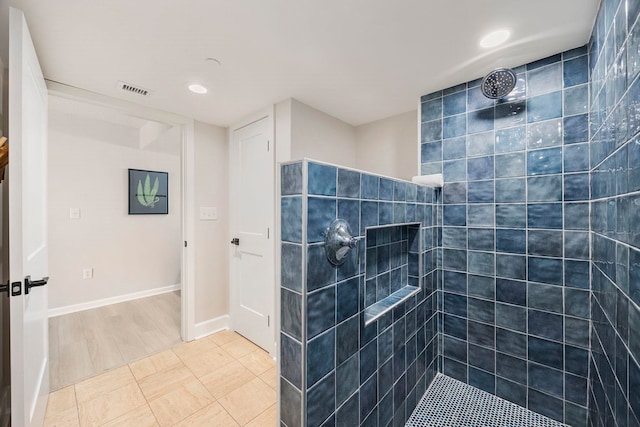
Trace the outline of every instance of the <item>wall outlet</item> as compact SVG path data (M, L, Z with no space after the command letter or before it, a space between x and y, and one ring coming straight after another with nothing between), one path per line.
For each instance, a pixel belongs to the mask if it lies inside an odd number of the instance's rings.
M80 219L80 208L70 208L69 213L69 218L72 219Z
M82 278L85 279L92 279L93 277L93 268L87 268L82 270Z
M200 207L200 215L199 219L202 220L208 221L217 220L218 218L217 208L215 207Z

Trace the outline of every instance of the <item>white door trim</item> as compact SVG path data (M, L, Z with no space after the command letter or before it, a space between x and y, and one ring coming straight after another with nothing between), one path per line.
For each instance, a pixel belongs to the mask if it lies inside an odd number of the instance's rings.
M267 349L273 358L277 356L277 329L279 314L276 310L276 291L277 285L276 280L275 251L278 238L275 234L276 230L275 211L276 180L275 145L275 107L271 106L248 116L229 127L228 138L230 172L229 177L229 197L230 217L228 241L235 236L238 230L237 213L237 179L234 173L233 162L235 157L234 132L262 119L268 118L268 131L271 148L270 152L273 165L273 200L272 213L270 221L271 238L268 247L271 263L270 274L273 280L273 291L271 295L271 327L273 331L273 345ZM230 325L233 330L236 303L238 298L235 285L239 279L234 263L234 248L230 244L229 251L229 303Z
M49 95L57 96L62 98L71 99L114 109L142 118L166 123L176 126L180 126L182 133L181 180L182 202L182 233L183 241L188 242L187 246L183 247L181 265L181 336L184 341L190 341L196 338L195 327L195 258L194 254L195 240L195 189L194 185L195 177L195 145L194 120L175 114L117 99L53 81L46 81Z

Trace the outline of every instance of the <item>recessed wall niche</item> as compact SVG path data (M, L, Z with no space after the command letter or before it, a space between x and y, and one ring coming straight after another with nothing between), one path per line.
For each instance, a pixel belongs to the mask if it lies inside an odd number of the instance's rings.
M378 318L419 291L420 287L420 255L421 251L420 222L367 228L365 238L366 251L365 256L365 322L369 323Z

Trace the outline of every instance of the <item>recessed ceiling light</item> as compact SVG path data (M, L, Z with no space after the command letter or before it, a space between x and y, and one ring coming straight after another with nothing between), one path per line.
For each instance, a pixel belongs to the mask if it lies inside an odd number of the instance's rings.
M490 33L483 37L480 41L480 46L484 48L490 48L495 47L505 42L510 36L510 31L505 29L501 29Z
M207 88L199 84L190 84L188 87L189 90L195 93L200 94L206 94L208 90Z

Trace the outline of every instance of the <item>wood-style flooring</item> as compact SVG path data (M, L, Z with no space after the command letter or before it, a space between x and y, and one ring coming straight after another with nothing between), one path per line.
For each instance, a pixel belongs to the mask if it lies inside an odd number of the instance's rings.
M173 426L276 427L277 408L276 403L276 366L269 354L241 336L231 331L224 331L189 343L183 343L167 350L65 388L50 394L44 427L61 426L101 426L166 427Z
M50 365L50 389L54 391L96 375L170 348L180 343L180 293L176 291L55 317L49 319Z

